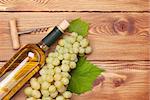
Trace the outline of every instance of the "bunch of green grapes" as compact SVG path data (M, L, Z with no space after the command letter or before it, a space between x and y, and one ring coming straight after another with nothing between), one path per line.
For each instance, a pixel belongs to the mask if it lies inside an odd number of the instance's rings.
M59 40L54 52L49 53L47 58L46 59L46 64L39 72L40 76L36 78L32 78L30 81L30 87L25 88L24 92L28 98L26 99L29 100L68 100L71 98L72 94L70 91L67 91L67 85L69 84L69 80L71 77L72 76L68 73L73 69L76 68L76 64L78 60L77 56L82 56L85 54L89 54L92 50L90 46L89 45L89 41L76 33L72 32L71 35L67 35L63 36L63 38Z

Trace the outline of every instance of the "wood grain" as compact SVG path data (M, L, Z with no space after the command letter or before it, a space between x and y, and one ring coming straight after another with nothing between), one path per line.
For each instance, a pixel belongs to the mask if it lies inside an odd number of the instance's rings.
M120 78L118 77L112 76L114 77L106 77L102 84L100 84L93 88L93 90L79 96L74 94L74 95L72 98L72 100L130 100L128 99L135 100L149 100L149 96L150 90L149 92L150 84L149 78L150 65L149 61L90 61L93 63L106 70L106 72L114 73L118 75L125 76L126 76L126 78L123 82L116 86L115 80L116 81L120 80ZM23 93L23 89L22 89L14 96L13 100L25 100L25 97ZM0 63L0 67L1 66L5 63Z
M94 48L93 54L88 58L91 60L149 60L149 50L150 40L149 35L150 37L149 29L150 31L149 20L149 13L142 13L142 15L138 13L119 13L121 14L115 13L66 13L68 12L60 13L52 13L42 12L38 13L23 12L19 13L1 13L0 18L0 36L1 34L0 41L0 61L5 61L9 59L16 51L12 50L12 46L10 36L9 27L8 23L9 19L14 18L14 17L18 19L18 27L19 31L21 31L27 29L38 27L49 26L53 26L60 22L61 20L65 19L70 20L75 18L80 17L90 23L90 28L89 32L90 34L88 38L90 39L92 47ZM44 33L38 33L36 34L29 34L21 35L20 38L21 44L22 46L29 43L36 43L42 39L46 34Z
M149 0L0 0L0 10L3 11L148 11L150 10L149 5Z
M18 30L21 31L32 28L48 26L52 27L64 19L71 20L80 17L90 23L90 28L88 37L93 48L93 53L88 56L88 60L97 65L101 68L105 69L107 73L112 73L117 75L106 77L104 81L100 84L96 86L93 90L81 95L73 95L72 100L149 100L150 96L150 60L149 56L150 39L150 13L149 0L0 0L0 64L0 68L4 65L16 51L12 49L10 34L9 20L16 17L17 21ZM21 46L30 43L36 43L42 39L47 33L31 33L31 34L20 35ZM22 88L11 100L25 100ZM127 78L122 81L122 78L118 76L124 76Z
M102 86L101 84L97 86L91 91L85 93L81 95L78 95L74 94L71 100L131 100L149 100L149 88L150 84L148 80L149 76L147 71L141 71L135 70L133 71L118 71L118 75L120 72L122 76L123 75L127 76L127 78L120 86L116 87L114 85L114 81L112 81L116 78L110 79L111 78L107 78L104 80ZM14 100L25 100L25 94L24 96L23 91L24 87L11 99Z
M127 78L120 86L116 87L115 87L113 79L106 78L102 85L100 85L96 86L93 90L79 96L78 95L74 95L72 98L72 100L149 100L149 79L148 81L149 76L147 71L140 71L136 70L132 71L127 71L123 70L125 71L117 71L118 73L120 72L122 76L123 75L127 76Z

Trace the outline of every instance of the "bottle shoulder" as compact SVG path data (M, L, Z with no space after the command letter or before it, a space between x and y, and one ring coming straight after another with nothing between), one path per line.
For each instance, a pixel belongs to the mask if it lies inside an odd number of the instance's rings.
M44 64L42 63L45 62L45 56L46 58L45 53L37 44L28 44L26 45L21 49L18 51L16 55L18 55L28 52L33 52L36 56L37 54L37 56L39 59L40 64Z
M40 47L38 44L29 44L25 45L22 49L29 49L34 50L32 49L37 50L44 53L45 55L45 53Z

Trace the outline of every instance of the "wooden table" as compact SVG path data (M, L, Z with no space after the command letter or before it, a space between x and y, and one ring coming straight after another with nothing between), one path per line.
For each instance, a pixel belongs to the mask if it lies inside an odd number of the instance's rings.
M124 83L119 86L114 86L114 83L111 81L107 81L103 86L99 86L91 92L86 93L81 96L74 96L71 100L149 100L150 96L150 59L149 49L150 45L150 29L149 22L150 13L149 0L0 0L0 66L3 66L5 63L16 51L12 49L10 34L10 28L8 22L11 18L16 18L18 22L18 30L22 31L26 29L34 28L44 26L53 26L60 22L60 21L64 19L71 20L80 17L90 23L90 34L88 38L91 40L91 44L94 49L93 53L87 57L88 59L100 67L105 69L108 72L117 73L117 74L126 76L127 78ZM29 43L35 43L45 36L45 34L38 33L40 34L31 34L21 35L20 38L21 44L22 46ZM12 99L17 100L24 100L17 97L23 97L23 94L20 92Z

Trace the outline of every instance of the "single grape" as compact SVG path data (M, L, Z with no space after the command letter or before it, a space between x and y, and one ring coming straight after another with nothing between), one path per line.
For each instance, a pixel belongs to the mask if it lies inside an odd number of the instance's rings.
M78 33L74 32L73 33L72 31L71 36L76 37L78 36Z
M41 95L40 91L36 90L33 90L32 92L32 96L35 98L40 98L41 96Z
M54 75L55 72L54 69L49 69L47 70L48 74L49 75Z
M47 80L48 75L42 75L41 77L43 81L43 82Z
M36 78L32 78L30 81L31 87L36 90L40 89L40 84Z
M71 56L70 60L75 61L77 57L77 55L75 54L71 54Z
M61 47L60 45L57 45L55 49L57 51L59 51Z
M54 98L58 95L58 92L56 91L52 93L50 93L50 95L53 99Z
M69 49L67 48L63 48L63 54L69 53ZM64 57L64 56L63 55L63 57Z
M70 36L65 36L64 39L64 43L65 43L64 45L65 47L66 43L70 43L70 38L69 40Z
M61 72L62 77L64 77L69 78L70 76L71 75L67 72Z
M52 93L53 93L57 90L56 89L55 85L51 85L49 88L49 92Z
M65 77L64 76L61 80L64 85L68 85L69 83L69 79Z
M77 47L73 47L73 52L76 54L80 53L79 52L79 48Z
M51 64L53 62L54 58L52 57L47 57L46 59L46 63L49 64Z
M80 47L80 43L78 42L76 42L73 44L73 48L76 48Z
M30 82L34 82L38 80L34 77L30 79Z
M76 37L70 36L69 40L72 45L76 40Z
M40 75L43 75L47 73L46 71L48 71L43 68L42 68L39 72Z
M92 52L92 49L89 45L87 48L86 46L85 53L88 54Z
M64 46L64 39L60 39L58 42L58 43L60 46Z
M47 66L49 69L53 69L55 67L51 64L47 64Z
M24 90L25 96L26 94L29 98L32 94L33 89L30 87L26 87Z
M72 44L67 42L68 43L65 43L64 47L68 49L72 48ZM69 52L69 51L68 50L68 52Z
M55 74L54 76L54 80L57 81L61 80L61 74L57 73L59 74Z
M60 60L58 58L54 58L53 63L52 61L52 65L57 66L60 64Z
M44 80L43 81L42 76L39 76L37 79L37 81L41 84Z
M57 89L59 93L61 93L65 92L67 88L65 86L61 86L63 87L57 88Z
M72 61L71 60L69 67L70 65L71 70L72 69L76 68L76 63Z
M64 56L65 61L66 60L70 60L71 56L69 53L65 53Z
M58 57L59 60L63 60L63 58L64 58L62 54L59 54Z
M70 61L68 60L62 60L62 64L66 64L69 65Z
M63 64L62 66L61 64L61 70L65 72L68 72L70 69L68 65L67 64Z
M72 93L69 91L65 91L63 94L64 97L67 98L71 98L72 97Z
M81 48L82 47L87 47L89 43L90 42L86 39L84 39L80 41Z
M48 90L41 90L41 92L44 97L48 97L50 94Z
M61 81L55 81L54 84L56 88L61 88L63 85Z
M66 99L62 96L58 96L57 95L56 100L64 100Z
M52 75L48 75L46 78L46 81L49 82L53 82L53 76Z
M41 88L44 89L48 89L51 84L49 82L45 81L41 84Z
M80 42L83 38L84 37L80 35L77 37L77 41Z
M65 53L64 52L64 48L62 47L61 47L60 48L57 52L61 54Z
M84 54L85 53L85 49L83 47L79 47L79 52L80 54Z
M61 71L61 70L60 66L56 67L54 69L55 74L56 73L60 73Z

